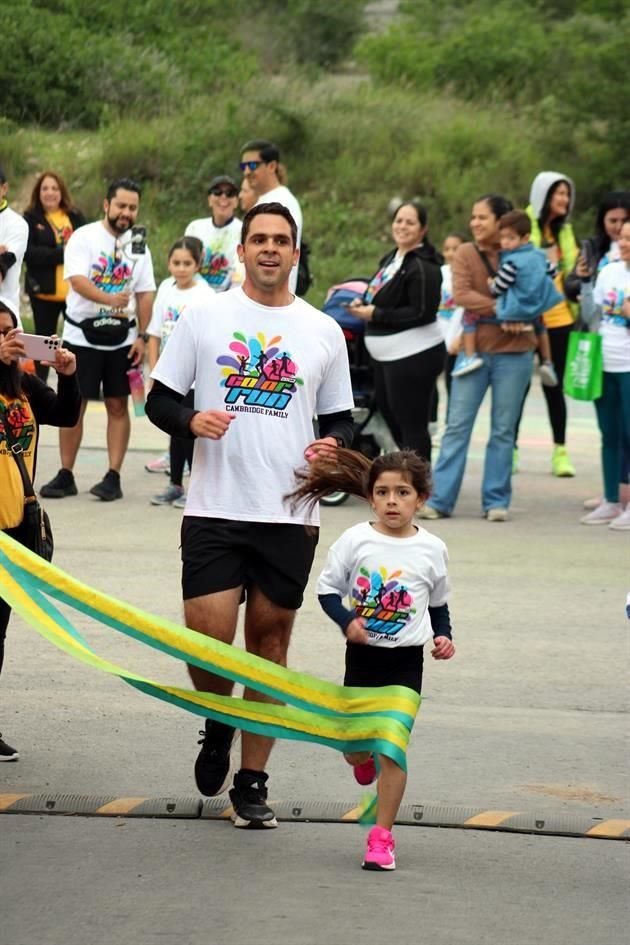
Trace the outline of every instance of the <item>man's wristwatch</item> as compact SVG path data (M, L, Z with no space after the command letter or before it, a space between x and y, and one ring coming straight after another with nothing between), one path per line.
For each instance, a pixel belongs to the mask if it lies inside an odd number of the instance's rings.
M149 336L148 332L144 331L145 332L138 332L137 337L139 339L146 343L148 342L150 336Z

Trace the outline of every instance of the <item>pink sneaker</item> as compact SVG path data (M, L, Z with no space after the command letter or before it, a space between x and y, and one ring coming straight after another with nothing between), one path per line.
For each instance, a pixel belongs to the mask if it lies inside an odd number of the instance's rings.
M359 785L366 786L373 783L377 779L377 774L373 756L371 756L366 762L353 766L353 771L355 779Z
M390 831L375 825L370 831L367 838L366 849L362 865L362 869L376 871L392 871L396 868L394 852L395 848L395 842Z

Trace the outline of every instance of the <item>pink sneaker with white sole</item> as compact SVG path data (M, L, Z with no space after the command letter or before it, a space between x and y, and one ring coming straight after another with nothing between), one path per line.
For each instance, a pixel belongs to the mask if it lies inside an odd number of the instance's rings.
M392 871L396 868L394 852L395 848L395 842L390 831L385 828L374 826L370 831L367 838L366 849L362 865L363 870L380 871Z
M355 779L359 785L366 786L373 783L377 779L377 774L373 756L371 756L366 762L353 766L353 772Z

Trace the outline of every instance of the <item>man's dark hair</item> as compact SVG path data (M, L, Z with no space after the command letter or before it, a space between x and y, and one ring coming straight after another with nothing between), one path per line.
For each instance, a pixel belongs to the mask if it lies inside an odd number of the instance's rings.
M294 249L297 245L297 225L293 217L288 208L277 202L271 202L269 203L257 204L248 211L243 220L241 235L241 245L245 244L252 220L259 215L264 214L268 214L282 216L289 223L291 231L292 242Z
M259 153L261 159L264 163L268 163L272 161L280 161L280 152L277 146L271 142L261 139L255 139L246 143L241 149L241 155L249 151L255 151Z
M520 238L531 234L531 220L526 212L519 210L513 210L503 215L502 215L499 221L499 230L510 229L514 231Z
M116 195L118 190L122 189L136 193L140 199L141 195L141 189L139 184L131 178L122 177L117 179L110 183L106 193L106 199L109 203Z

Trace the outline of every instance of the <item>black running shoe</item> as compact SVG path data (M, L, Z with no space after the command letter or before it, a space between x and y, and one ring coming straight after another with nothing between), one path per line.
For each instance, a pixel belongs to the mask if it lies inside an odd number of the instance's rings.
M42 486L39 495L45 498L60 498L77 495L78 492L72 471L62 467L58 472L50 481Z
M232 820L235 827L254 829L277 828L277 822L274 812L267 804L267 793L266 783L269 777L265 772L239 771L234 777L234 786L229 793L233 808Z
M0 762L11 762L19 760L19 754L17 750L5 742L0 733Z
M234 728L219 722L207 719L205 723L205 730L198 732L202 737L198 742L202 747L195 763L195 778L198 789L204 796L212 797L221 794L227 789L230 778L230 752L235 732Z
M113 470L109 470L100 482L96 484L89 490L91 494L99 498L103 501L111 501L124 498L120 485L120 474Z

